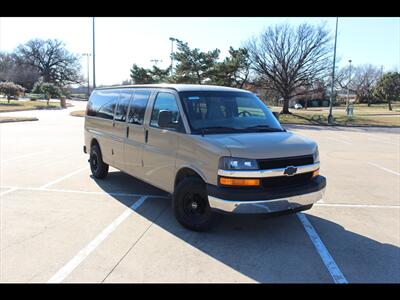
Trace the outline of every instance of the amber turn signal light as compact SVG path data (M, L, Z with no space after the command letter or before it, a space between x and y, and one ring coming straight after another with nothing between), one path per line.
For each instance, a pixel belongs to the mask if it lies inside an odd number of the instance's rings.
M234 186L259 186L260 184L260 179L246 179L236 178L220 177L219 181L221 185Z
M315 170L312 172L312 178L313 178L319 175L319 169Z

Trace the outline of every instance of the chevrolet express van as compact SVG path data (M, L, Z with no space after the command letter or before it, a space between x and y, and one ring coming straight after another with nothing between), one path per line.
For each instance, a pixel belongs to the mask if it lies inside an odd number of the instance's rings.
M286 131L268 108L255 94L241 89L202 85L136 85L94 89L87 104L84 129L85 143L84 152L89 154L90 167L94 177L102 179L107 176L109 165L172 194L174 216L181 225L192 230L203 230L211 228L216 211L234 213L259 213L292 212L308 209L323 196L327 180L319 174L319 156L317 144L308 138Z

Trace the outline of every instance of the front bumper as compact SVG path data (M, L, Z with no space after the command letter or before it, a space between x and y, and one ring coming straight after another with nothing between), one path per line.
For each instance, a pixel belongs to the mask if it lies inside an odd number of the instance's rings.
M267 191L257 189L256 191L250 190L225 188L208 185L208 198L210 206L213 210L232 213L244 214L271 213L292 210L297 210L312 204L322 199L325 191L326 183L325 177L321 176L317 176L308 184L284 189L282 188L271 189Z

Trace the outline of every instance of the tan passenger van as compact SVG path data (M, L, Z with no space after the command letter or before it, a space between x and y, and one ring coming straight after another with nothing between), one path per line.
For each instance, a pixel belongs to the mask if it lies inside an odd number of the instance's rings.
M236 213L258 213L295 212L311 208L314 203L322 198L327 180L319 174L319 157L317 144L308 138L286 131L265 104L253 93L240 89L202 85L136 85L94 89L87 104L84 129L85 141L84 152L90 154L89 163L94 177L102 179L107 176L109 165L172 194L174 214L181 225L193 230L204 230L210 227L216 215L213 211Z

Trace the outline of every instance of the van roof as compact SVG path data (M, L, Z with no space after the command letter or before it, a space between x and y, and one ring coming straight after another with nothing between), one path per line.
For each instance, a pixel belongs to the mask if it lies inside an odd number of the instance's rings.
M130 88L162 88L173 89L178 92L191 91L224 91L249 92L249 91L242 89L228 87L212 85L187 84L139 84L135 85L127 85L115 86L96 88L95 90L113 89Z

